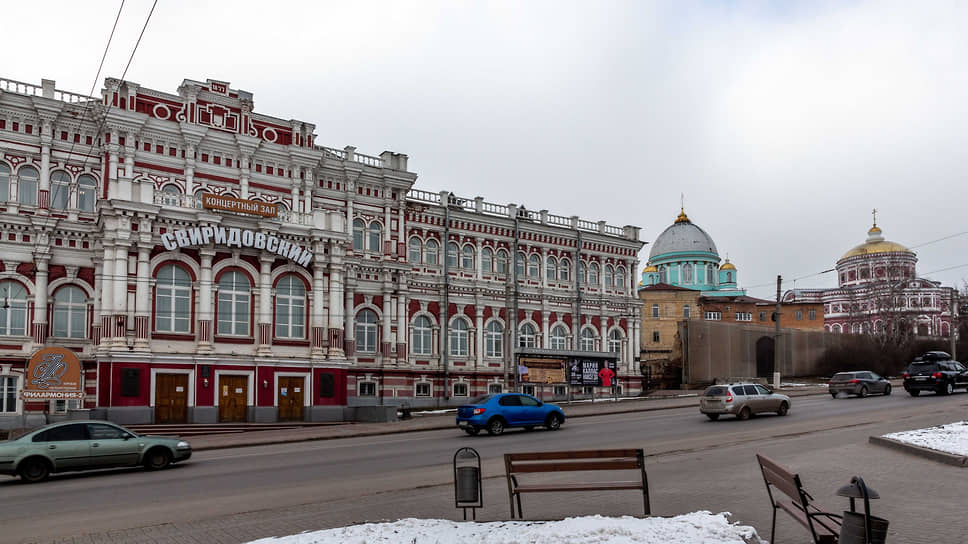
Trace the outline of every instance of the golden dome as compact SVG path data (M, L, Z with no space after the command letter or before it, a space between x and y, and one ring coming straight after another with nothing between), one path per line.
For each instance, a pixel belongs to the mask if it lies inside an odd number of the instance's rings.
M736 270L736 267L730 262L728 258L727 258L725 262L720 268L722 270Z
M683 208L681 208L681 212L680 213L675 221L675 223L689 223L690 221L688 217L685 213Z
M868 237L865 243L856 246L844 254L840 260L858 256L886 253L908 253L912 254L915 253L902 244L885 240L882 234L882 230L875 224L868 232Z
M651 265L649 266L648 266L642 270L642 273L651 273L658 272L658 271L656 267L652 265Z

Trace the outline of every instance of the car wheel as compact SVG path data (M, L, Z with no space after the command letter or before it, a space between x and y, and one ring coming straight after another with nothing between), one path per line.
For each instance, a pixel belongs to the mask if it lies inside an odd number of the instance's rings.
M835 393L831 392L830 394L832 398L836 399L837 397L837 393Z
M474 436L475 436L479 434L480 430L480 428L476 427L466 427L462 429L469 435Z
M744 407L737 415L737 419L742 420L747 420L749 419L751 415L751 411L748 407Z
M780 408L776 411L779 416L783 416L787 415L789 409L789 405L785 402L782 402L779 407Z
M909 390L908 393L913 397L918 397L920 394L920 390Z
M561 416L555 413L551 413L548 417L545 425L547 429L552 431L560 429L562 422Z
M892 390L892 386L889 384L888 383L885 387L884 393L882 393L886 396L891 395Z
M858 397L863 398L865 398L868 394L868 390L866 386L862 386L859 391L858 393Z
M160 448L156 448L149 451L144 458L144 467L149 470L158 470L166 468L170 465L172 458L171 454L167 450Z
M707 413L706 415L710 420L715 421L719 419L720 414L716 413Z
M50 472L50 465L46 460L38 458L30 458L21 463L18 472L20 477L24 482L31 483L39 482L48 479Z
M943 386L943 391L938 393L945 395L951 395L953 392L953 385L950 383L948 383Z
M487 429L488 434L493 436L500 435L504 432L505 428L505 423L499 418L494 418L488 422Z

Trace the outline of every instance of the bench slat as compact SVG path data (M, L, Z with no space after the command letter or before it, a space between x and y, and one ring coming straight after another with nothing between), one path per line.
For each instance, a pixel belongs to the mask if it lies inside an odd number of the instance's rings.
M764 466L762 470L765 480L792 499L800 501L800 484L797 478L791 473L782 474L774 472L770 467Z
M541 492L564 491L577 491L581 490L585 491L598 490L635 490L642 489L643 485L641 481L628 481L624 482L607 482L585 483L558 484L526 485L520 485L515 488L515 492Z
M637 459L615 459L617 460L599 461L577 461L546 463L518 463L512 462L511 467L511 473L530 473L576 471L609 470L622 470L639 469L640 466Z
M819 535L824 533L834 535L839 535L839 525L836 521L829 518L821 518L817 516L813 516L814 529ZM809 528L810 524L807 518L807 514L796 504L791 501L781 501L776 504L804 526ZM819 509L813 508L811 510L816 510L816 514L823 513Z
M594 458L625 457L636 457L638 449L617 449L615 450L580 450L572 451L509 453L505 454L505 458L514 461L543 460L571 459Z

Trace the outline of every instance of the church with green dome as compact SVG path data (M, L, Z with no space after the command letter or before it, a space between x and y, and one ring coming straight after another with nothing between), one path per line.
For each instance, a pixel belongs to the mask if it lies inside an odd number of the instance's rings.
M738 272L735 265L727 259L720 265L721 259L712 238L701 228L693 223L682 209L680 213L673 224L664 230L656 239L652 245L647 265L643 270L639 289L660 285L669 285L699 291L705 297L730 296L745 296L746 290L738 288Z

